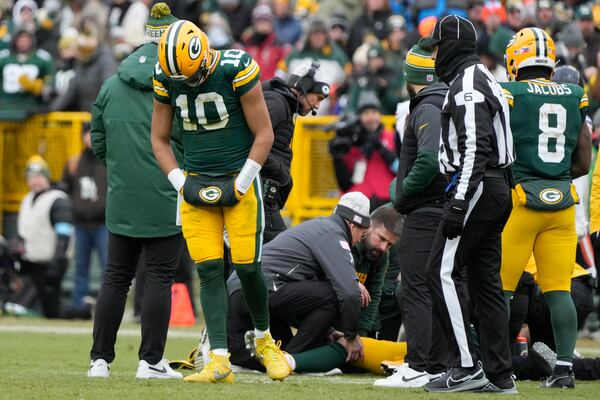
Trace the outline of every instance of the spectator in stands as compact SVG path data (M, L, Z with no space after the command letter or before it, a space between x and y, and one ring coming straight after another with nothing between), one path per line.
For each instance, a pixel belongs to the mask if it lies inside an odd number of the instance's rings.
M419 23L425 18L433 16L439 19L441 17L452 14L458 15L467 19L467 14L466 9L468 5L468 2L464 0L446 0L445 3L439 2L435 0L416 0L412 3L411 12L414 20Z
M374 92L381 103L381 109L383 114L388 115L394 114L398 102L402 101L408 97L403 76L400 70L390 68L386 62L384 51L380 44L374 44L369 47L367 54L367 67L365 71L361 73L355 74L350 83L348 104L346 110L347 113L355 113L358 107L358 102L364 92Z
M588 68L584 73L588 80L597 68L596 66L597 56L600 51L600 30L594 24L592 10L588 4L584 4L579 7L576 12L576 20L586 44L583 54L584 54Z
M358 102L358 120L342 128L337 130L335 138L330 142L329 146L339 187L342 192L357 191L361 192L369 198L372 210L390 201L389 186L394 177L397 161L394 150L394 132L386 129L381 122L381 105L374 92L364 92Z
M482 15L483 10L484 2L483 0L469 0L467 10L467 14L468 20L472 22L475 28L477 35L478 41L486 41L486 31L485 26L483 22Z
M51 103L50 108L53 111L84 111L91 112L94 102L102 84L105 80L116 72L117 63L114 56L108 46L100 41L97 31L88 26L87 31L83 31L78 38L77 48L78 52L77 60L75 64L75 75L71 81L69 87L65 93L57 98Z
M363 12L364 0L319 0L319 13L325 16L332 17L337 14L342 14L349 24L352 24Z
M526 26L524 22L523 7L523 3L519 0L513 0L506 3L507 16L506 25L508 28L514 32L517 32Z
M352 55L360 45L366 41L371 41L367 38L372 35L379 40L385 39L386 35L386 22L391 14L388 0L366 0L364 3L364 12L353 22L348 41L347 52Z
M584 79L584 81L588 81L584 75L587 65L586 59L583 53L586 44L581 31L577 24L574 22L567 26L557 34L558 41L556 44L556 60L563 65L570 65L576 68Z
M398 73L402 74L402 65L406 57L412 41L418 41L418 37L408 33L406 22L402 16L398 15L391 15L386 22L386 38L382 43L385 53L386 64Z
M2 0L0 3L0 50L3 50L9 47L11 35L10 32L10 10L11 4L10 0Z
M92 249L96 252L99 257L101 269L105 269L107 258L107 247L108 233L105 223L107 180L106 168L103 164L92 152L90 124L85 122L82 131L82 137L85 148L80 154L68 160L63 172L62 187L70 197L73 205L73 221L75 228L75 276L73 294L73 308L84 308L84 297L88 295L89 277Z
M544 29L551 37L555 37L556 33L560 30L560 24L558 20L555 15L554 0L538 0L537 2L536 17L535 26Z
M23 120L29 115L40 111L43 106L42 93L52 76L54 69L54 63L51 56L44 50L36 49L34 36L32 32L25 30L19 30L13 36L10 49L3 50L0 54L0 120Z
M79 34L75 28L69 27L61 36L58 42L58 57L56 61L56 70L52 84L44 93L45 98L52 99L65 93L69 87L72 79L75 75L75 71L74 69L77 56L77 41Z
M144 27L149 15L149 7L152 3L152 0L139 0L135 1L125 0L112 0L109 10L108 19L108 29L109 37L115 53L119 59L123 58L139 46L144 43L145 37L145 31Z
M106 29L108 25L108 9L104 4L102 0L70 0L65 2L66 6L62 8L60 19L60 29L61 35L67 27L75 27L79 32L84 32L90 29L94 29L98 40L102 43L106 37ZM95 28L89 28L91 24Z
M18 234L24 245L24 252L21 257L21 272L31 278L36 288L45 318L59 318L60 312L61 283L68 265L67 251L73 235L71 204L68 197L64 192L51 188L50 173L47 162L40 156L36 155L27 160L26 173L27 184L30 190L21 203L18 218Z
M212 49L230 49L233 45L233 39L231 29L227 18L219 12L209 13L204 28L209 40Z
M304 42L299 49L293 49L286 59L280 63L277 75L282 78L286 78L289 72L297 69L301 66L314 60L320 63L320 70L330 87L333 94L337 87L344 83L352 68L350 63L344 51L334 43L329 34L329 25L326 20L318 16L313 16L308 23ZM330 98L328 98L321 105L319 112L323 114L328 114L332 108Z
M275 33L278 41L283 44L288 44L292 46L296 45L302 36L303 30L300 20L293 15L290 0L273 0L273 10L275 15L274 26Z
M274 77L277 66L279 61L284 59L288 52L287 48L278 43L273 27L273 14L268 4L259 4L254 9L252 15L252 25L246 30L242 36L242 43L243 47L252 57L259 64L261 72L260 78L261 83Z
M343 48L345 52L347 48L347 43L349 35L348 28L348 22L346 18L343 14L333 14L330 19L330 32L331 38L342 50ZM352 55L346 52L349 58Z
M36 28L37 28L36 24L35 15L38 10L38 6L36 2L32 0L18 0L14 5L12 15L12 32L14 33L20 30L25 30L31 32L35 32Z
M243 33L251 24L253 8L249 2L242 0L216 0L220 11L228 18L233 37L235 41L240 42Z

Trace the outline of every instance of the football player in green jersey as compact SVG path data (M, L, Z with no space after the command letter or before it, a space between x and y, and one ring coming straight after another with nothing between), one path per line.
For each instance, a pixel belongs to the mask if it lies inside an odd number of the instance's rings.
M561 84L549 81L555 69L555 46L551 37L540 28L525 28L516 33L506 48L506 66L510 82L502 83L510 109L510 117L516 156L513 168L516 186L513 192L513 210L502 234L502 252L501 275L506 298L510 299L533 251L538 268L538 282L550 310L558 358L553 374L543 383L541 387L571 388L575 386L572 363L577 331L576 311L570 293L571 281L577 243L575 223L575 204L579 201L571 180L588 173L591 156L591 136L585 120L589 101L582 88L573 84Z
M260 67L245 51L232 49L221 51L211 50L206 34L189 21L182 20L172 24L161 37L158 50L159 62L156 67L153 81L155 98L152 125L152 146L158 162L175 188L183 197L180 213L182 228L190 253L196 264L201 284L200 297L211 349L210 360L201 371L184 378L190 382L232 383L234 379L227 349L226 323L227 299L223 267L224 230L228 234L233 264L242 284L247 304L252 316L256 334L257 354L272 379L282 380L291 373L291 369L269 332L268 295L266 284L260 265L264 219L261 186L259 172L272 146L273 132L259 81ZM182 134L184 153L184 172L178 168L169 143L172 122L175 115Z

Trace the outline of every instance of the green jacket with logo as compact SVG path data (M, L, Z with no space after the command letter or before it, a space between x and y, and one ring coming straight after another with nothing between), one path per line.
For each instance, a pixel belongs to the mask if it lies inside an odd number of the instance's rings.
M177 194L158 165L152 150L150 135L153 106L153 88L152 79L155 65L157 61L157 45L148 42L122 61L117 73L105 81L93 107L92 116L92 143L94 152L107 166L108 182L106 224L111 233L133 237L163 237L175 235L180 232L180 227L175 225L176 215ZM179 131L174 127L172 132L172 147L180 166L183 158Z

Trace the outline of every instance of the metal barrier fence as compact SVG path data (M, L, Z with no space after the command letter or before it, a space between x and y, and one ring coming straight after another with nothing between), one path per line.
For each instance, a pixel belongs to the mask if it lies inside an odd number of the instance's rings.
M18 212L19 204L28 190L23 176L27 159L36 153L42 155L49 164L53 181L60 180L66 160L82 151L81 132L82 124L90 120L90 113L76 113L56 112L47 114L36 115L23 122L0 122L0 211L0 233L2 228L2 212ZM339 193L328 145L335 134L333 129L326 130L339 120L337 116L310 116L297 118L292 148L294 155L292 165L293 189L283 214L291 219L292 224L297 224L307 219L330 214L339 199ZM395 122L394 116L383 116L383 122L386 127L392 129Z
M329 215L337 203L340 193L338 188L332 161L327 144L336 135L333 129L326 130L339 120L337 116L313 116L297 118L292 147L293 152L292 171L294 186L283 214L291 219L293 225L297 224L306 219ZM384 116L381 121L389 129L394 129L395 116Z
M18 212L19 206L22 199L28 191L24 175L26 161L34 154L41 154L49 164L52 181L60 180L66 160L82 151L81 131L83 123L89 121L91 117L90 113L54 112L54 113L34 115L23 122L0 122L0 233L2 228L2 212Z

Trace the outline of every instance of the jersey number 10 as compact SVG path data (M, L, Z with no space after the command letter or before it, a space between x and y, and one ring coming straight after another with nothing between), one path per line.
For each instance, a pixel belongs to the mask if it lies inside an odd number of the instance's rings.
M559 163L564 159L565 153L565 143L566 139L565 135L567 116L567 111L561 104L544 103L539 110L539 129L541 132L538 138L538 154L541 160L548 163ZM556 116L556 126L550 126L550 115ZM553 151L550 148L550 139L554 139L555 143Z

